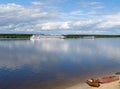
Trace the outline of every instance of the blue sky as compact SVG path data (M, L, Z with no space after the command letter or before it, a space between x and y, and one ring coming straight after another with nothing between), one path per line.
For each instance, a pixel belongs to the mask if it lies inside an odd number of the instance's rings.
M83 33L94 34L92 33L99 34L120 34L120 4L119 6L120 0L111 0L113 1L107 0L0 0L0 33L42 33L65 34L69 33L68 34L74 33L73 34Z

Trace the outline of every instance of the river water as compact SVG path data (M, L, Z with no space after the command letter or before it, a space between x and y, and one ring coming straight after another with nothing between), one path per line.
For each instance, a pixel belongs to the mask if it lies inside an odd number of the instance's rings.
M120 71L120 38L101 38L97 39L42 39L34 41L28 40L0 40L0 89L65 89L65 87L68 87L81 82L81 83L86 81L85 80L89 78L102 76L110 74L113 74Z

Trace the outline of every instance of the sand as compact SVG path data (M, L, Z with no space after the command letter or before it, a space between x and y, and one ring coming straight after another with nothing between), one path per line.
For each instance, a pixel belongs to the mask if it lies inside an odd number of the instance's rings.
M120 89L120 80L117 81L116 81L109 83L104 84L100 84L100 87L96 88L97 87L92 87L85 83L80 84L82 83L78 84L77 84L73 86L66 88L67 89Z

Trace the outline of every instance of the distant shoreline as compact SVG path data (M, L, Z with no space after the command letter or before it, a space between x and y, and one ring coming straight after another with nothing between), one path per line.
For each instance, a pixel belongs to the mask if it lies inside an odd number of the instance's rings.
M104 34L106 35L102 34L70 34L66 35L61 35L64 36L66 38L120 38L120 35L108 35ZM0 34L0 39L28 39L34 34ZM45 34L39 34L42 35L47 35Z
M0 34L0 38L1 40L4 39L28 39L33 35L31 34Z
M65 35L66 38L116 38L120 37L120 35L110 35L98 34L80 34L76 35L70 34L72 35Z

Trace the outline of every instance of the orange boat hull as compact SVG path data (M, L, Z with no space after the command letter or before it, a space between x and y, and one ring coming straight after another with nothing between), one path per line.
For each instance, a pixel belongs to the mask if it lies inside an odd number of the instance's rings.
M91 79L91 81L87 80L86 83L90 86L95 87L99 87L100 85L98 80Z
M108 77L103 77L98 79L100 83L107 83L119 80L119 76L106 76Z

